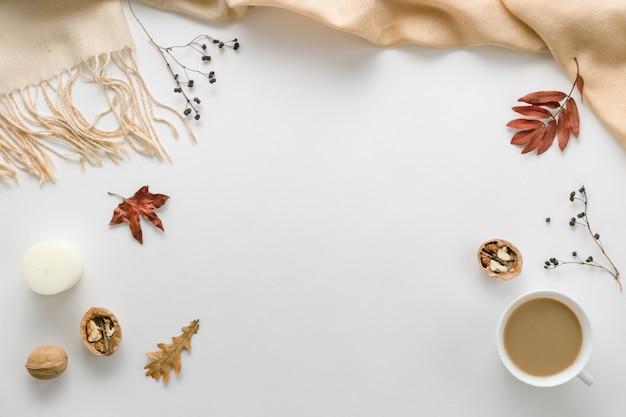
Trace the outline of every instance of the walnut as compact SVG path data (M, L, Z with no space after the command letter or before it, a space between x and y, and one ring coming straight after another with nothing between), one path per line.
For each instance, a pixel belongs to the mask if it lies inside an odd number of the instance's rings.
M31 352L27 359L25 366L30 375L38 379L52 379L57 377L65 371L68 364L68 357L65 351L60 347L52 345L44 345Z
M479 248L478 253L478 258L479 264L488 275L493 278L504 281L512 279L521 273L523 261L520 250L511 243L502 239L493 239L483 243Z
M98 356L109 356L117 350L121 342L122 332L118 320L109 310L99 307L92 307L84 314L80 325L81 337L84 344L90 352Z

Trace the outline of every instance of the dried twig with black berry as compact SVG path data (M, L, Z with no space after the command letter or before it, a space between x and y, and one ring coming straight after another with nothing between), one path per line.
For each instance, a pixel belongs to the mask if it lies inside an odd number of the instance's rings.
M607 263L603 264L597 261L590 255L585 258L580 257L577 251L572 251L572 256L573 260L569 261L563 261L553 257L544 262L544 268L549 269L553 269L560 266L570 264L587 266L600 269L612 275L618 284L621 293L622 291L622 285L620 279L620 273L616 266L608 255L600 239L600 235L592 230L589 220L588 213L588 198L586 190L583 185L578 191L572 191L569 195L569 200L574 203L583 203L583 210L569 220L570 227L576 227L580 226L586 229L595 244L596 244ZM546 218L546 222L550 222L550 218Z
M178 58L174 55L173 50L189 48L199 53L202 65L211 62L211 56L208 52L208 47L214 47L219 49L230 48L236 51L240 48L239 42L236 38L229 41L222 41L207 35L199 35L186 44L169 46L163 46L157 43L135 13L132 6L132 0L128 0L128 6L133 16L151 43L159 53L163 59L170 75L174 81L174 86L173 91L182 95L186 102L185 108L183 113L186 117L193 113L195 121L200 119L199 105L202 101L191 93L195 83L193 76L198 76L207 79L210 84L216 83L215 71L200 70L194 67L187 66Z

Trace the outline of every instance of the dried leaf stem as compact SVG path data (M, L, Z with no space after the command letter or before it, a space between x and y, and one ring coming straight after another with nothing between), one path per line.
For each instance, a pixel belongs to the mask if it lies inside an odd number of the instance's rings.
M200 119L199 105L202 101L196 96L192 97L191 90L194 86L194 80L192 77L194 74L207 79L210 84L216 82L215 71L203 71L186 65L178 58L174 55L173 50L180 49L190 48L200 54L202 63L210 63L211 57L208 53L208 44L220 49L228 47L238 51L240 44L236 38L225 42L207 35L201 35L197 36L189 42L183 45L163 46L156 42L147 29L137 16L132 6L132 0L128 0L128 6L134 18L148 38L150 42L159 53L163 60L170 75L175 82L174 92L182 94L186 102L185 108L183 112L186 117L193 112L195 121ZM182 72L182 77L179 73L175 68Z
M566 110L565 103L571 98L575 88L578 87L579 94L581 95L581 103L583 100L583 95L584 80L580 74L580 70L578 61L576 57L574 57L574 61L576 65L576 75L575 80L571 87L569 92L566 98L560 105L558 111L552 116L552 120L556 119L559 114Z
M572 191L568 197L571 202L583 203L583 210L569 220L569 226L574 227L581 226L585 228L593 241L597 246L608 265L602 264L594 260L593 256L589 256L583 260L576 251L572 252L573 261L563 261L553 257L544 262L544 268L549 269L553 269L559 266L571 264L580 265L601 269L613 276L619 287L620 292L622 292L622 285L620 279L620 273L616 266L607 253L600 239L600 235L594 232L591 226L588 215L588 198L586 190L583 185L578 191ZM549 218L545 221L550 222Z

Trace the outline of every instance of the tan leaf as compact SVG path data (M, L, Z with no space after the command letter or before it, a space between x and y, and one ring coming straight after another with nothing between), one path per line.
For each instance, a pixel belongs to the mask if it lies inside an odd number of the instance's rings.
M199 331L199 320L197 319L181 329L184 332L180 335L172 338L173 343L169 344L163 343L156 344L161 351L148 352L147 355L152 361L145 365L143 369L147 369L146 375L158 380L163 376L163 383L169 380L171 368L178 374L181 372L182 366L180 355L183 349L191 350L191 337Z
M526 106L518 106L512 107L512 110L516 112L525 116L531 117L544 118L552 117L552 113L548 110L547 110L542 107L534 105L530 105Z
M530 93L517 100L523 102L530 104L544 104L552 102L559 102L567 97L567 94L559 91L539 91Z
M537 156L543 153L553 144L557 131L557 121L553 118L547 125L545 133L537 150Z

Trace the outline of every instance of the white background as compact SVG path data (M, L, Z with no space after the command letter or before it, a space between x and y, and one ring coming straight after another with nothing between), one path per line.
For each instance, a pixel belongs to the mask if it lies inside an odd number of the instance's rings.
M135 154L120 163L81 169L76 163L57 159L58 182L44 185L22 174L19 183L0 184L0 316L2 320L0 412L1 416L104 416L117 415L253 417L488 416L623 416L626 411L626 297L607 273L573 266L546 272L542 262L553 255L567 260L572 249L599 258L583 228L569 229L568 219L580 210L569 202L568 193L584 184L590 196L589 217L617 266L626 268L625 149L580 99L581 135L561 154L556 147L541 156L525 155L508 142L513 132L506 127L517 98L534 90L569 90L571 82L549 55L526 54L494 47L439 50L409 45L381 48L293 13L269 8L250 9L242 20L214 26L138 4L134 7L157 41L165 45L185 43L200 33L241 40L241 50L212 53L218 83L196 89L203 100L201 122L192 124L199 140L195 145L183 131L176 141L164 126L158 128L174 162L162 162ZM500 313L517 295L539 288L559 289L577 300L588 312L594 331L594 350L587 368L597 380L591 388L576 379L556 388L534 388L517 381L505 370L496 353L495 330ZM84 279L72 290L56 296L40 296L28 290L20 275L20 259L30 246L42 240L65 240L78 246L85 264ZM166 228L164 233L143 221L144 245L133 240L127 226L107 226L118 200L106 192L130 196L142 185L172 198L158 213ZM118 317L124 333L121 347L111 358L95 357L83 347L77 327L84 312L91 306L107 307ZM182 353L183 372L164 384L144 376L145 354L180 333L181 326L200 318L200 332L192 338L193 351ZM482 273L475 257L480 243L499 236L516 244L524 256L523 274L509 282L494 281ZM137 45L138 65L155 96L183 109L160 58L133 20L129 20ZM29 352L42 344L58 344L70 355L67 371L54 381L35 381L23 368Z

